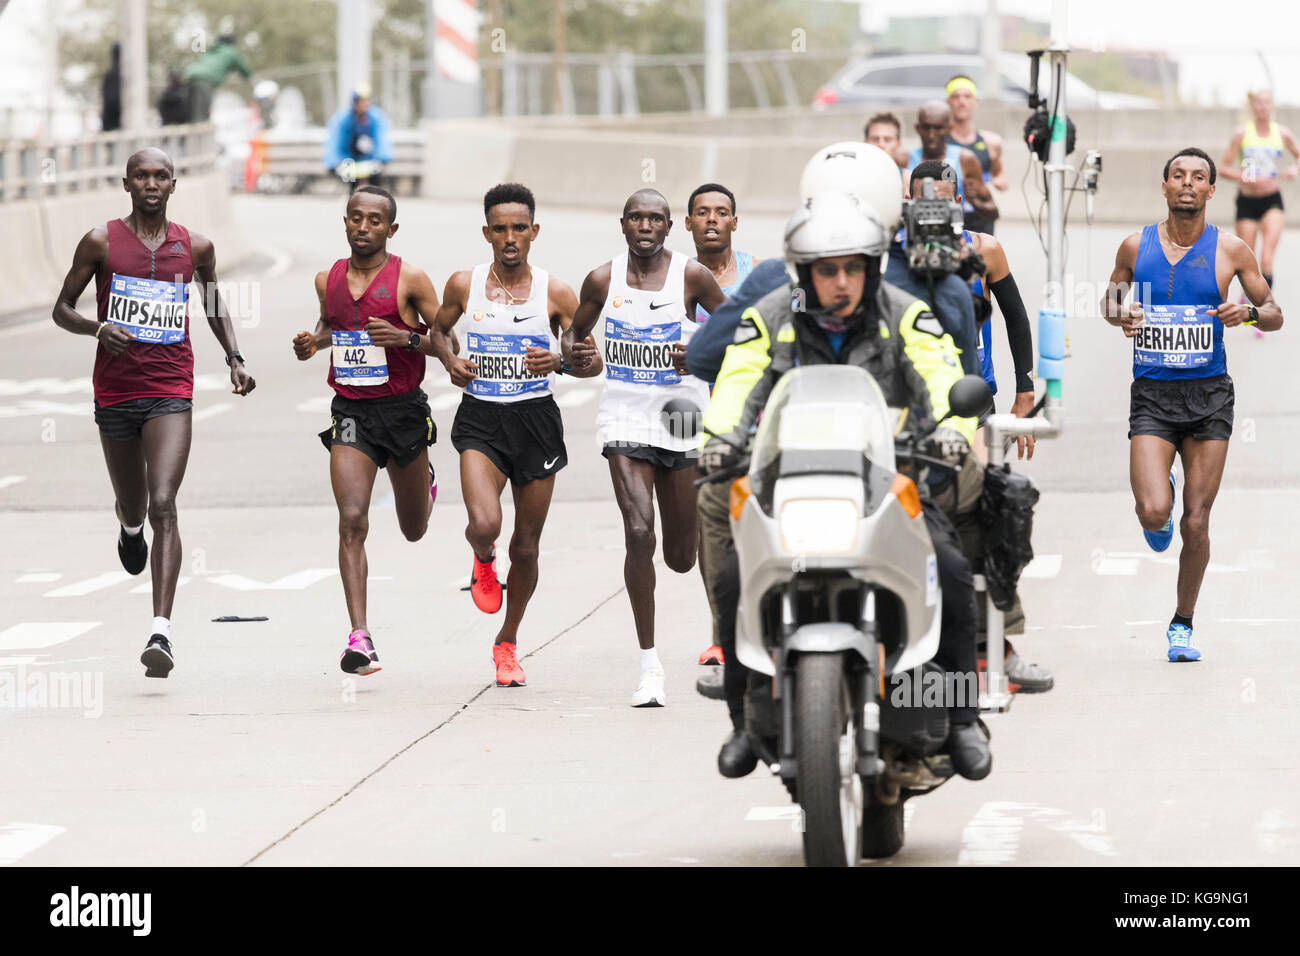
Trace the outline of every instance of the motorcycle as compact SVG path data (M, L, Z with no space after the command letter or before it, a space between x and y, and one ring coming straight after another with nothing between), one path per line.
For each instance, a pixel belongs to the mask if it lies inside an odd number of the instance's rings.
M945 685L945 671L931 661L939 645L941 598L936 559L913 478L898 469L953 468L926 448L921 437L900 432L906 418L889 409L875 380L861 367L823 365L793 369L778 382L764 408L745 473L731 487L731 523L742 583L736 635L737 659L752 671L746 698L746 728L755 750L803 809L803 852L808 865L854 866L861 857L890 857L903 846L904 801L934 790L954 774L949 758L939 752L948 735L948 714L942 700L928 707L914 689ZM972 417L987 407L992 397L982 378L968 375L951 388L949 416ZM743 465L705 480L727 480Z

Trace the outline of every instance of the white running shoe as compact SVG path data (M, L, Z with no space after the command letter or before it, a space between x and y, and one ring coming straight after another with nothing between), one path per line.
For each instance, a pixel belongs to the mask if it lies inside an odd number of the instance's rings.
M663 670L657 669L649 669L642 672L639 684L631 699L631 707L661 707L665 705L665 674Z

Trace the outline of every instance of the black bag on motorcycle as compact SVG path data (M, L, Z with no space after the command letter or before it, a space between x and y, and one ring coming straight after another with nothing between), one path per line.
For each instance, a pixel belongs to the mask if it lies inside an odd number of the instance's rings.
M1020 574L1033 557L1031 538L1034 507L1039 498L1039 491L1027 476L1010 470L1010 465L986 468L979 517L984 546L983 571L988 592L998 610L1007 611L1013 607Z

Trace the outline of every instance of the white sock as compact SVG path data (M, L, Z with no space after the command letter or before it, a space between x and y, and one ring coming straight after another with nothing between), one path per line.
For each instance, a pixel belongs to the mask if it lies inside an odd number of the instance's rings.
M655 648L640 649L640 664L642 673L648 670L661 670L663 669Z
M162 617L154 617L151 634L161 635L170 641L171 632L170 631L170 622L168 618Z
M135 536L141 533L144 524L142 524L133 528L122 525L122 527L128 536Z

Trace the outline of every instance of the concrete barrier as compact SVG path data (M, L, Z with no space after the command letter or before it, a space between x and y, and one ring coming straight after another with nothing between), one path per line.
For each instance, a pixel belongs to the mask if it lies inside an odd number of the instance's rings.
M89 229L130 212L130 200L124 191L98 190L34 200L0 203L0 289L4 290L0 305L0 314L52 307L63 278L70 266L77 244ZM222 171L214 170L178 178L176 191L169 204L169 217L210 238L216 246L219 276L246 260L253 251L235 222L229 199L229 189ZM87 294L93 295L93 285L82 295L83 309Z
M732 189L742 210L778 214L790 212L796 203L799 174L808 158L820 147L839 138L858 140L861 126L831 123L832 115L803 112L794 126L799 135L700 135L709 122L698 118L558 126L534 121L469 121L433 123L426 126L426 196L474 201L498 181L517 180L529 185L543 204L618 210L627 195L644 185L664 192L679 219L689 192L702 182L719 181ZM1165 217L1167 209L1159 188L1166 159L1189 140L1158 143L1127 138L1132 125L1155 118L1160 111L1093 111L1080 114L1080 135L1069 163L1077 168L1089 148L1101 148L1105 165L1094 204L1094 222L1136 225ZM1026 178L1031 156L1018 138L1008 139L1003 161L1010 189L994 193L1003 221L1022 222L1036 219L1041 201L1041 166L1036 178ZM1232 225L1236 184L1220 179L1209 213L1212 223ZM720 120L725 129L780 128L780 113ZM1071 226L1085 221L1085 199L1076 192L1069 214ZM1200 144L1217 159L1231 133L1231 124L1217 141ZM1116 138L1091 138L1084 124L1094 120ZM1300 202L1295 183L1283 184L1284 202ZM1221 110L1216 122L1230 122L1236 111ZM824 130L823 136L807 135L816 127Z

